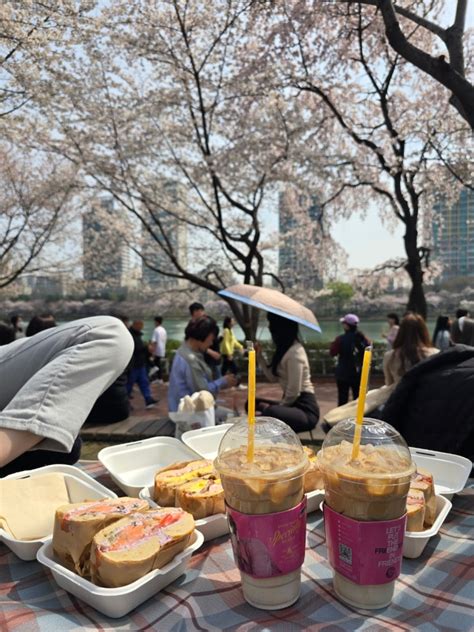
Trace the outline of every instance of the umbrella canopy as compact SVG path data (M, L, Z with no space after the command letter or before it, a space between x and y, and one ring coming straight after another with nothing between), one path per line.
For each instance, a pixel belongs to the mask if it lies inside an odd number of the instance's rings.
M237 284L219 291L218 294L283 317L296 322L311 329L321 332L321 329L315 316L311 310L305 307L298 302L279 291L274 289L244 284Z

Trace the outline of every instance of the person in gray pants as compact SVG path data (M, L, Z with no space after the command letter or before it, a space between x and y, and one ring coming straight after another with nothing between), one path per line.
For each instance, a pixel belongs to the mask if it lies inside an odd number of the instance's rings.
M96 400L126 368L133 351L133 339L123 323L117 318L106 316L97 316L74 321L55 328L43 331L30 338L22 338L0 348L0 477L12 472L56 462L63 463L73 463L79 458L80 448L79 431Z

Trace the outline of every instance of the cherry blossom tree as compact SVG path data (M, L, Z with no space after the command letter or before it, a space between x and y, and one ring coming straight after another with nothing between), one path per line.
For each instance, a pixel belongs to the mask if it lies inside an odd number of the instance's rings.
M383 23L386 39L396 53L428 75L445 88L450 95L449 102L474 131L474 84L468 76L468 56L468 42L465 36L467 11L471 0L453 0L449 2L418 0L410 2L408 7L400 5L393 0L336 0L349 5L349 12L355 7L355 15L360 14L362 6L369 15L376 15ZM425 46L413 41L412 33L422 29L430 38ZM443 26L439 18L442 11L451 12L449 26ZM443 47L440 51L438 43Z
M161 274L177 280L182 279L215 293L222 288L229 273L242 282L261 285L276 277L267 260L266 249L273 246L262 234L262 217L274 199L278 187L295 177L291 167L293 153L309 124L314 128L315 118L310 122L298 116L298 107L284 99L271 82L261 83L259 73L245 58L264 34L261 23L253 20L253 0L224 0L211 3L174 1L150 2L117 0L104 5L95 22L84 28L80 55L68 54L50 70L36 99L37 107L49 118L55 134L42 136L52 152L65 156L84 175L85 183L92 191L109 193L139 224L144 242L153 243L160 257L138 243L134 249L148 267ZM248 336L256 330L258 313L229 299L234 315ZM184 261L177 246L176 233L184 227L187 232L189 257Z
M289 2L283 4L268 41L273 49L274 63L278 64L285 79L284 90L296 89L296 98L310 94L314 96L314 109L328 112L336 126L330 151L339 157L326 175L340 183L341 192L332 208L333 215L346 215L369 204L379 204L382 221L401 221L405 227L404 242L406 257L403 266L412 281L406 308L426 315L427 308L423 288L423 278L430 261L431 220L435 200L441 198L448 204L458 196L458 183L439 158L436 149L439 137L447 138L445 159L449 161L454 152L458 161L468 164L473 141L470 129L442 99L442 88L434 82L421 78L418 71L389 47L376 15L367 15L361 9L348 15L331 6ZM414 41L426 43L426 34L413 33ZM316 153L321 150L316 141L311 148Z
M4 143L0 147L0 289L14 282L25 271L31 272L45 269L45 265L39 262L39 258L46 246L51 244L64 227L66 209L74 189L74 179L69 168L56 161L47 163L28 152L22 152Z
M0 252L0 288L9 285L25 271L45 270L49 263L40 260L46 248L59 239L61 230L69 221L69 207L75 185L73 171L59 159L46 159L38 148L29 147L31 139L24 131L29 127L33 135L38 115L34 102L38 79L51 60L61 55L61 49L83 12L92 8L95 3L91 1L59 0L31 0L24 2L5 0L0 4Z

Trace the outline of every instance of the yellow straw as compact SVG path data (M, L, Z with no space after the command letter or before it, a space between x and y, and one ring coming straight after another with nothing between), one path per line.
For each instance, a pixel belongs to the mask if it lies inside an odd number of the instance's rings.
M352 453L352 460L356 460L358 456L359 452L361 433L364 415L366 397L369 375L372 353L372 346L365 347L363 362L358 400L356 418L355 434L354 435Z
M248 433L247 460L249 462L253 462L254 458L254 446L255 424L255 408L256 386L256 355L253 347L253 343L247 343L248 351L248 426L249 424Z

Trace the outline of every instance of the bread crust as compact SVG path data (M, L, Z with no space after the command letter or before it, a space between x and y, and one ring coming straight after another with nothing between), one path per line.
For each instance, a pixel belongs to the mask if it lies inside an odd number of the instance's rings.
M55 555L63 565L81 576L89 576L89 553L92 540L96 533L108 525L119 520L129 513L147 511L149 506L147 501L135 498L124 497L116 499L105 499L101 501L93 501L63 505L56 509L52 542Z
M406 531L417 532L424 530L425 508L425 501L423 493L421 490L410 488L407 498L407 516Z
M307 493L317 489L319 490L324 489L324 485L323 476L317 460L317 456L309 446L302 446L308 457L309 463L309 467L304 476L304 492Z
M224 492L219 479L213 476L209 476L204 479L197 479L181 486L176 489L176 503L184 510L192 514L195 519L201 519L213 515L225 512ZM203 489L195 489L196 484L203 485Z
M424 520L427 527L431 527L436 518L436 510L437 506L435 493L434 482L432 474L423 468L417 468L417 472L413 476L410 486L412 489L416 489L422 491L425 499L425 516Z

